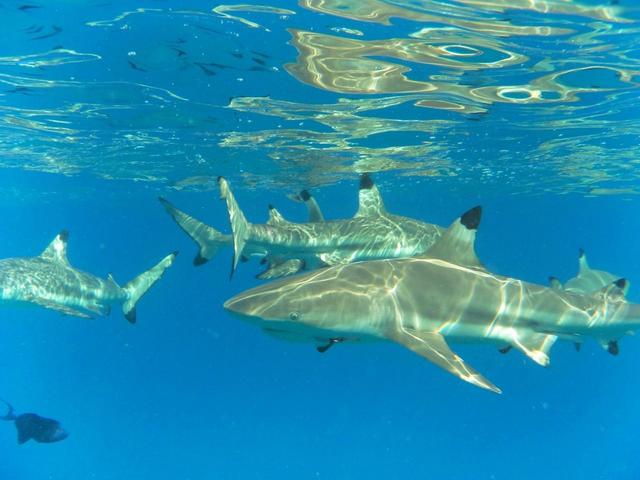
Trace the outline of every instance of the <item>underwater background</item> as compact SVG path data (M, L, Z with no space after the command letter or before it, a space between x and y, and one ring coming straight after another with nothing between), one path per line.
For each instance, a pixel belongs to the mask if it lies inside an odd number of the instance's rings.
M555 344L549 368L541 368L516 350L504 356L488 345L454 345L456 351L504 390L497 396L458 380L395 343L338 346L321 356L311 344L281 342L224 312L224 300L259 283L257 261L241 264L230 281L231 248L201 267L192 266L197 246L173 223L156 198L162 195L186 212L227 233L228 217L214 179L224 174L250 222L263 223L272 203L290 220L307 221L305 207L286 198L305 187L315 195L327 219L349 218L356 212L358 175L370 171L390 212L445 226L475 204L484 208L475 248L488 270L545 285L552 274L565 281L577 273L579 247L585 249L591 265L630 279L629 301L640 302L639 184L640 170L640 7L633 1L423 0L303 0L221 5L202 1L89 1L0 2L0 205L2 258L38 255L63 227L70 231L68 255L73 267L125 283L175 249L181 253L161 281L139 302L137 323L130 326L116 308L109 317L85 320L38 308L4 307L0 343L0 395L17 408L59 419L71 435L61 443L16 445L15 427L0 421L0 478L21 480L401 478L460 479L640 479L639 341L634 337L623 338L616 358L591 340L578 353L568 341Z

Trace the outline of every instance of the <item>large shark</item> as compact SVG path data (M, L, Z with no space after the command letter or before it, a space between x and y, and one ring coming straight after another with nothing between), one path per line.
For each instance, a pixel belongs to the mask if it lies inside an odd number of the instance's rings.
M123 286L118 285L110 274L107 279L102 279L72 267L67 258L68 231L61 231L38 257L12 258L0 260L0 301L26 303L33 304L58 311L63 314L86 318L90 318L94 315L109 315L112 304L121 304L126 319L133 324L136 320L136 304L140 299L162 276L165 270L173 263L177 252L168 255L152 268L138 276Z
M480 207L475 207L456 220L426 253L412 258L376 260L335 266L276 281L244 292L228 300L223 307L244 319L259 325L268 333L288 339L316 342L322 351L337 343L368 340L389 340L399 343L462 379L477 386L499 393L499 389L452 351L447 342L486 342L502 346L509 345L521 351L543 367L549 364L548 352L558 337L579 341L585 337L594 337L605 345L640 327L640 306L626 302L623 293L627 281L619 279L593 294L578 293L529 283L491 273L485 269L475 254L474 244L481 213Z
M301 270L348 263L359 260L411 256L425 252L440 236L443 229L436 225L388 213L385 208L379 191L367 174L361 176L359 194L359 209L353 218L327 221L311 221L307 223L297 223L286 221L275 208L271 207L269 221L265 224L252 224L248 222L236 201L227 181L221 177L219 183L222 197L226 200L233 235L224 235L214 229L179 211L165 200L161 199L166 209L183 230L199 244L201 250L193 263L202 263L213 256L221 248L232 242L234 249L232 274L239 261L254 256L259 256L269 263L268 269L257 277L264 279L293 274ZM315 218L321 220L321 214L318 209Z

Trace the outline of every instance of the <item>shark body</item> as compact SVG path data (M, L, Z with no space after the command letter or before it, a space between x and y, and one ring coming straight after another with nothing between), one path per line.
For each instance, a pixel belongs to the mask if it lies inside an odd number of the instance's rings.
M380 193L368 175L362 175L359 193L359 210L353 218L348 219L324 221L319 208L309 203L309 197L302 196L309 209L312 221L305 223L288 222L273 206L269 211L269 221L265 224L252 224L247 221L225 179L219 178L221 194L226 201L233 235L225 235L178 210L165 200L161 200L168 212L187 234L197 242L200 248L194 264L202 264L215 255L220 248L232 243L234 250L232 273L239 261L254 256L261 257L269 266L258 278L266 279L289 275L305 269L344 264L360 260L385 258L408 257L425 252L442 234L442 227L406 217L391 214L386 211Z
M123 286L118 285L110 275L106 280L72 267L67 258L67 247L68 233L62 230L38 257L11 258L0 260L0 301L7 303L15 302L32 304L55 310L64 314L86 318L90 318L94 315L109 315L112 305L121 304L126 319L131 323L136 322L136 303L162 276L165 270L172 264L177 253L175 252L162 259L159 263Z
M606 344L640 327L640 306L626 302L623 293L627 281L620 279L593 294L578 293L534 284L488 272L476 257L474 243L481 210L478 206L458 218L425 254L412 258L376 260L336 266L280 280L243 292L223 304L227 310L261 327L268 333L284 338L310 341L325 345L321 351L336 343L371 340L387 340L397 342L464 380L480 387L499 393L499 389L452 351L447 342L488 343L516 348L540 365L549 365L548 352L558 337L579 341L585 337L593 337Z

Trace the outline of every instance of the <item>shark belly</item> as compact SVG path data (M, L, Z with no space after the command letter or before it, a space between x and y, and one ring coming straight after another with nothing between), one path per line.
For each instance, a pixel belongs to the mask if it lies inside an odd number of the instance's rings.
M83 309L94 313L103 314L107 313L110 305L116 302L123 301L127 294L111 282L106 282L94 276L70 267L36 257L25 259L11 259L0 262L0 296L4 302L24 302L36 304L55 309L56 306Z

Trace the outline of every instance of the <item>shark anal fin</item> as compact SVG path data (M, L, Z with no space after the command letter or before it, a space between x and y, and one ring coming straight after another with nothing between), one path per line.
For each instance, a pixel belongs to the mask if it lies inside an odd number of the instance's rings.
M497 350L502 354L506 354L513 348L512 345L507 345Z
M93 317L83 312L64 305L47 300L38 298L32 298L27 300L28 301L48 309L54 310L64 315L73 316L89 319L92 319Z
M425 332L404 328L399 328L387 335L390 339L402 345L465 381L477 386L491 391L497 393L501 393L501 390L475 370L449 348L443 336L436 332Z

